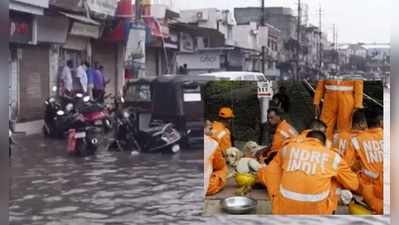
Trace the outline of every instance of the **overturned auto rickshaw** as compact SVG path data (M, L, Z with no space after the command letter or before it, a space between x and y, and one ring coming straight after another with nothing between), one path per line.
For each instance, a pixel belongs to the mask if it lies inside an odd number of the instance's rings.
M146 112L150 114L152 120L158 120L167 123L173 123L183 138L183 144L190 146L203 145L203 103L201 93L201 86L207 82L216 79L212 77L184 75L165 75L155 78L140 79L128 82L124 89L125 105L134 108L142 113Z

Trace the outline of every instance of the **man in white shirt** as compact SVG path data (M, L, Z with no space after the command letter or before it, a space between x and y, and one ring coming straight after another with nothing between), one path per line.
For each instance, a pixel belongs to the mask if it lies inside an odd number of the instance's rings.
M73 68L73 64L72 60L68 60L62 71L61 78L63 90L63 94L66 95L71 95L71 94L73 87L73 81L71 69Z
M86 62L82 62L80 66L77 69L77 78L79 78L80 82L82 88L84 93L87 93L88 84L88 80L86 71L87 69Z

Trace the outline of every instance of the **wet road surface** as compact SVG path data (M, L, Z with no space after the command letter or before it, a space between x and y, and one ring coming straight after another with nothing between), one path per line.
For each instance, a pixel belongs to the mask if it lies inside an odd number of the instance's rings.
M203 172L202 150L195 150L185 151L175 155L167 154L142 154L133 156L126 152L109 152L105 150L99 150L95 156L84 158L78 158L67 155L65 141L44 139L41 135L16 138L19 144L14 150L12 158L12 175L10 194L10 224L36 224L40 225L77 224L154 224L158 222L164 224L169 222L175 224L176 219L201 214L203 201L201 197L202 191Z

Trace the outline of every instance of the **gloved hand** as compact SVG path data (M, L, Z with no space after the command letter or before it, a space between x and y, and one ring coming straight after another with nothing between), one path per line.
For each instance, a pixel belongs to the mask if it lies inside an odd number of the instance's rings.
M341 199L344 205L348 205L351 201L353 197L353 194L348 190L341 190Z

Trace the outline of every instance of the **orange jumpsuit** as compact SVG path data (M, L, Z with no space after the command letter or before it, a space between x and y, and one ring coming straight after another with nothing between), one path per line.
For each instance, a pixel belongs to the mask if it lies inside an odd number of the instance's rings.
M205 178L210 180L206 186L207 190L207 195L212 195L222 190L225 185L227 178L228 172L228 168L221 150L216 143L210 153L203 155L207 157L205 162L204 171ZM209 137L205 136L205 142L209 142L216 141Z
M279 151L283 145L284 141L289 140L287 139L295 137L299 134L298 133L295 128L290 125L289 123L284 120L277 126L274 136L273 134L272 146L271 147L272 151Z
M346 188L353 190L357 189L359 185L358 179L356 175L339 155L328 148L323 146L321 142L313 138L307 138L300 142L291 143L285 146L268 166L260 169L258 173L259 179L266 185L270 193L269 194L272 198L272 214L331 214L336 207L336 203L332 201L333 192L335 192L335 187L332 180L334 178ZM275 177L281 175L279 180ZM271 175L266 173L272 171Z
M323 107L321 113L320 119L327 125L327 138L331 140L333 136L335 126L336 124L339 131L350 131L351 127L352 115L354 108L363 108L363 80L319 80L315 93L314 98L314 105L320 105L321 100L324 96L324 100Z
M356 152L356 156L360 162L361 167L361 171L359 173L360 186L358 192L363 196L364 200L370 207L374 211L379 214L383 214L383 161L384 157L383 140L383 128L373 128L362 132L352 139L352 145Z
M225 153L225 150L231 147L232 147L231 138L231 134L228 128L225 127L223 123L216 121L215 120L212 124L212 138L213 138L218 142L219 146L223 153Z
M357 136L358 135L360 131L358 130L352 130L351 132L345 131L344 131L334 134L333 138L332 147L336 149L343 159L347 162L349 166L353 167L355 164L355 150L353 149L352 142L352 138Z

